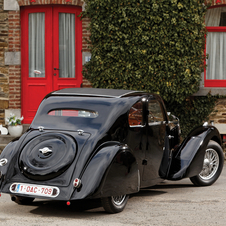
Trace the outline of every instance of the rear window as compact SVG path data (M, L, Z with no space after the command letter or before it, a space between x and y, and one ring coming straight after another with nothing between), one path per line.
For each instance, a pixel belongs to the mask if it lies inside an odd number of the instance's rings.
M98 117L98 112L88 110L74 109L56 109L58 110L53 110L49 111L48 115L51 116L57 116L68 117L72 117L89 118L94 118Z

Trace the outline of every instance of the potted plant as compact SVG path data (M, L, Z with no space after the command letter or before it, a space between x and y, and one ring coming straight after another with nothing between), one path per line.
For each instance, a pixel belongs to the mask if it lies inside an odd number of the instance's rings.
M23 116L19 118L19 117L16 116L12 113L10 113L10 117L5 119L8 124L8 130L10 135L16 137L21 136L23 131L23 127L21 123L22 119L23 121Z

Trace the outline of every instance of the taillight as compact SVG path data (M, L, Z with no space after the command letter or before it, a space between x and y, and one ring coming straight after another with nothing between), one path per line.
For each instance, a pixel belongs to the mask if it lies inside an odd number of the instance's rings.
M226 135L223 135L223 143L225 143L226 141Z
M81 185L81 180L77 178L73 181L73 185L75 188L79 188Z

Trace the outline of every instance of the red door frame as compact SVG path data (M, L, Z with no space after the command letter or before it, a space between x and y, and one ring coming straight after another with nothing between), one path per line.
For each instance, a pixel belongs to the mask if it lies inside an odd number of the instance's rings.
M51 76L52 64L51 60L52 56L52 42L47 41L52 37L51 31L52 15L51 6L42 7L38 6L36 7L22 7L21 10L21 88L22 86L21 93L21 106L22 114L24 117L24 123L31 123L32 120L37 110L35 105L38 105L42 99L46 94L40 94L40 93L36 95L31 92L35 88L45 90L45 92L52 92L51 86L47 85L51 83ZM43 12L45 13L45 78L30 78L29 75L29 30L28 32L29 26L29 14L38 12ZM31 103L31 98L33 98L33 103ZM47 21L51 21L48 24ZM50 43L48 46L46 43Z
M81 13L81 7L72 6L52 5L54 6L47 5L49 6L33 6L21 7L21 89L21 106L22 114L24 117L24 123L27 124L31 123L35 115L37 108L44 96L50 92L59 88L74 87L80 87L82 83L82 24L80 20L77 16ZM75 45L75 51L76 79L70 79L58 78L58 71L53 70L54 67L58 68L59 62L59 57L58 59L59 51L59 26L58 12L66 12L75 14L75 32L76 36ZM29 13L36 13L39 12L45 12L45 78L29 78L29 54L28 50L29 46L29 30L28 32L29 24ZM37 87L41 87L42 91L41 93L36 93L37 95L32 94L29 90L35 92L33 88L34 86L38 91ZM57 76L54 76L54 73L57 73ZM34 105L31 108L30 105Z

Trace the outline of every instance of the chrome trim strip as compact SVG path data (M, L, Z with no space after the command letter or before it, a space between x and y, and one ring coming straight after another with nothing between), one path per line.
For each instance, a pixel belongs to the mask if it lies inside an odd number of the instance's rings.
M160 121L158 122L149 122L148 125L150 126L159 125L163 125L168 123L165 121Z
M103 97L116 98L120 98L117 96L106 95L96 94L89 94L75 93L52 93L52 95L59 95L57 96L61 95L74 96L86 96L99 97Z
M146 126L144 125L129 125L129 127L133 128L137 127L142 128Z
M91 94L77 93L57 93L53 92L52 95L62 95L77 96L85 96L100 97L116 98L120 98L125 97L129 95L134 93L135 94L144 94L144 92L136 91L130 91L132 92L125 93L119 96L107 95L98 94L94 94L90 93Z

